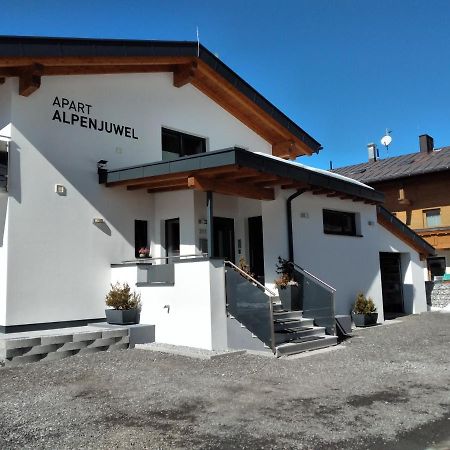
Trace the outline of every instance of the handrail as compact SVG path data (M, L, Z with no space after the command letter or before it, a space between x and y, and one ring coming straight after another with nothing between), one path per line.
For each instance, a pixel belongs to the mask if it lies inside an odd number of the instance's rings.
M273 297L277 297L277 294L276 294L257 280L230 261L225 259L224 263L231 266L236 270L242 275L257 285L265 291L269 292L269 294Z
M301 267L295 263L291 261L289 262L294 266L300 271L312 278L334 293L335 291L336 293L336 289L314 275L308 271Z
M138 261L141 262L155 261L162 260L167 260L176 259L178 260L182 258L206 258L208 254L202 253L198 254L180 255L176 256L156 257L140 258L136 258L132 260L125 260L121 262L124 263L128 263L133 262L133 263Z

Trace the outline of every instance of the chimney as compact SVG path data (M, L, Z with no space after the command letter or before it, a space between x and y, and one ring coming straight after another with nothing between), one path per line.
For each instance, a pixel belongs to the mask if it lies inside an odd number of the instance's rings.
M419 138L420 152L429 154L429 153L433 152L434 146L434 141L432 137L427 134L423 134L425 135L420 135Z
M369 162L375 162L377 159L377 149L375 144L374 143L370 143L367 145L368 151L368 156Z

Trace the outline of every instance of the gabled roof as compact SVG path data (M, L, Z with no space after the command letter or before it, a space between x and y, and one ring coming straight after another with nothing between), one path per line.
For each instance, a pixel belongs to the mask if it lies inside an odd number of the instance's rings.
M318 152L322 147L319 143L253 88L206 48L196 42L92 39L8 36L0 36L0 84L3 77L20 77L19 94L27 96L39 88L42 76L80 74L96 74L158 72L174 72L174 86L179 87L190 83L207 95L273 145L273 155L294 159L296 156L307 155Z
M436 252L433 246L432 246L424 239L392 214L385 208L378 204L377 209L377 222L408 245L416 250L421 256L423 258L434 255Z
M334 169L333 172L347 176L367 184L425 174L450 170L450 147L444 147L428 153L420 152L363 163Z
M265 200L275 199L274 186L280 186L285 189L302 189L311 191L314 195L324 195L374 204L383 202L384 195L370 187L348 178L269 155L256 153L236 147L183 157L170 161L162 161L118 169L99 171L99 182L109 187L122 186L130 190L146 189L149 193L188 189L207 190L223 194Z

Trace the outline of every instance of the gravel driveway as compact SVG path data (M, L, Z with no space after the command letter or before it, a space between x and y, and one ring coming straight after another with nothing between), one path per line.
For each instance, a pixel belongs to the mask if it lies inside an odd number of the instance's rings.
M440 442L443 450L450 446L450 408L450 314L427 313L403 318L400 322L357 331L353 338L331 351L293 359L276 359L263 356L236 355L210 360L202 360L141 350L135 350L79 356L52 363L35 363L20 367L0 369L0 449L44 448L48 449L79 448L105 449L122 448L221 448L392 449L423 449L433 442Z

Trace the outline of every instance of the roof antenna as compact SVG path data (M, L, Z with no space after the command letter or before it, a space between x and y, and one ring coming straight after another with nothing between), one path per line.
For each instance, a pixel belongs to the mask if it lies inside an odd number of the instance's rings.
M199 32L199 28L197 25L196 29L197 45L197 57L199 57L200 53L200 47Z
M386 128L386 132L384 136L381 139L381 144L386 147L385 148L387 153L388 156L389 154L389 145L390 145L392 141L392 137L390 135L392 131Z

